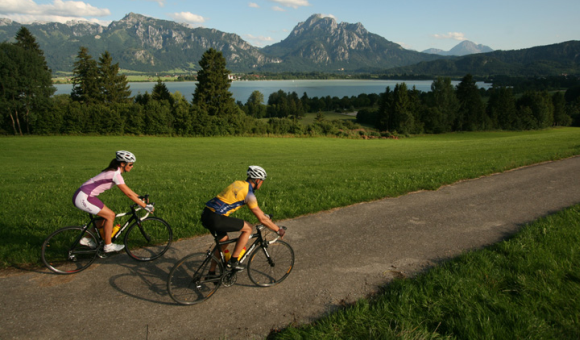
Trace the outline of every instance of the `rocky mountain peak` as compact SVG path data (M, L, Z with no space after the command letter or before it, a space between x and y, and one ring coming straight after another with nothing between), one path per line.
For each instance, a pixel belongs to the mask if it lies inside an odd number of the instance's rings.
M0 26L5 26L10 25L14 22L13 21L7 18L0 18Z
M339 24L335 18L324 16L320 14L311 15L306 21L298 23L291 33L285 40L262 49L265 53L293 63L303 63L307 60L317 66L317 68L324 67L330 68L334 66L338 70L352 69L355 63L361 67L374 67L378 65L410 63L414 60L424 60L425 57L413 52L404 51L400 46L377 35L369 33L360 22L353 24L343 22Z
M320 14L315 14L308 18L305 22L301 22L297 24L287 39L291 39L294 37L298 37L306 32L317 31L325 32L330 31L330 32L335 31L338 25L335 19L330 17L326 17Z

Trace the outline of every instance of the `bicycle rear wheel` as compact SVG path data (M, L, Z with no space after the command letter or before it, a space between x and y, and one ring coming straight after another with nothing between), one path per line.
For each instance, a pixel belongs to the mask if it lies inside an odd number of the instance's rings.
M149 261L154 260L162 256L169 248L171 244L173 235L172 230L168 223L161 219L156 217L149 217L141 221L141 225L137 222L132 224L125 235L124 242L126 251L129 256L138 261Z
M249 261L247 269L248 275L251 281L258 286L267 287L275 285L285 280L292 270L294 265L294 252L290 245L283 241L279 240L270 244L265 249L261 246L256 247L254 251L249 256Z
M170 296L175 302L185 305L191 305L203 302L211 297L219 288L221 284L221 277L223 273L223 264L213 256L210 256L206 253L195 253L187 256L174 265L170 272L167 283L167 288ZM209 271L212 260L217 262L215 274L210 275Z
M80 272L90 266L94 261L98 253L98 241L94 235L88 230L82 236L88 238L97 247L93 248L80 244L81 234L83 227L79 226L61 228L50 235L44 242L42 246L41 257L45 265L52 271L59 274L72 274Z

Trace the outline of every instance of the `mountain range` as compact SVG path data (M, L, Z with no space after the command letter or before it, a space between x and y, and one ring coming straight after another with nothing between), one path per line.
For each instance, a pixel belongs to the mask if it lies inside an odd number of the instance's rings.
M492 52L494 50L487 46L480 44L476 44L470 41L466 40L460 43L448 51L444 51L440 49L431 48L421 52L425 53L434 54L448 56L463 56L473 54Z
M26 26L36 38L53 73L71 72L80 47L87 47L95 60L107 50L125 72L132 71L150 73L189 73L199 70L198 64L204 52L211 48L222 52L227 63L227 68L234 73L263 72L352 72L402 74L422 74L442 68L458 77L471 72L469 67L480 63L489 64L483 70L490 75L497 71L491 66L500 65L498 71L510 70L512 63L521 63L522 51L492 51L489 47L465 41L449 51L436 53L432 50L421 52L409 50L380 36L367 31L362 24L337 23L335 19L316 14L296 25L288 37L280 42L260 49L249 44L238 35L207 28L194 28L171 21L156 19L129 12L123 19L113 22L106 27L84 21L74 21L65 23L44 23L22 24L0 17L0 41L12 41L21 26ZM540 69L545 72L579 70L577 57L570 53L557 52L557 61L540 59L551 53L522 53L526 63L544 65ZM568 42L567 51L576 51L578 42ZM448 55L463 55L470 53L478 53L460 57Z

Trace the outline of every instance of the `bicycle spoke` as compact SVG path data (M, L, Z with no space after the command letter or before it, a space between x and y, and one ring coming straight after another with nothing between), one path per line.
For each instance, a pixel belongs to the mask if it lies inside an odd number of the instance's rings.
M214 257L210 257L205 253L196 253L188 256L179 261L173 268L169 275L167 284L169 294L174 301L181 304L188 305L200 303L210 298L221 285L221 279L223 272L223 266ZM212 259L216 261L215 274L209 273L211 267Z
M92 264L96 257L98 252L98 248L93 248L88 245L81 244L80 237L83 227L67 227L57 231L49 236L43 243L41 255L43 261L48 268L58 274L71 274L79 272L85 269ZM90 232L86 232L84 236L87 240L97 247L97 240Z
M168 223L159 218L154 217L150 217L141 221L140 224L136 222L129 227L124 239L127 254L137 261L150 261L158 258L164 254L170 247L172 240L172 230Z
M250 256L247 271L250 279L255 285L266 287L276 285L285 279L290 273L294 265L294 253L290 245L283 241L278 241L271 244L265 249L260 246L255 249Z

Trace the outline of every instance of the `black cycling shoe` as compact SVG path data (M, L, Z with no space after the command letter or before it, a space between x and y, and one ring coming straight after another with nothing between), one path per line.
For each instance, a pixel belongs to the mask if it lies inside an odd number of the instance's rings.
M226 270L231 271L233 270L238 271L244 270L246 268L245 265L240 264L240 262L239 261L235 261L231 260L227 263L226 268Z

